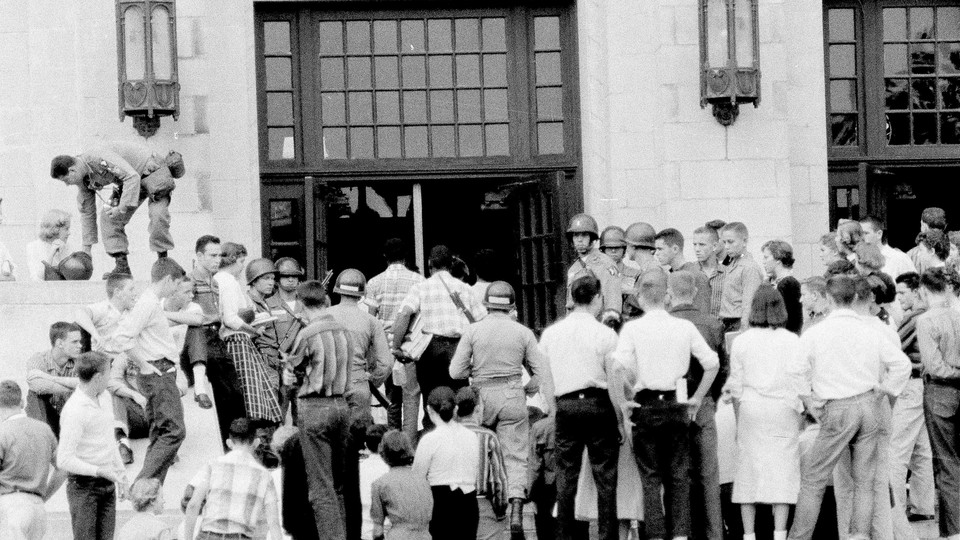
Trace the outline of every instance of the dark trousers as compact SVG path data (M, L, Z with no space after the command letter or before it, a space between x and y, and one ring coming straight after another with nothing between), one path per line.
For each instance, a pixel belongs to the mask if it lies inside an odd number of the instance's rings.
M385 392L385 396L388 401L387 413L388 425L391 429L402 430L402 420L403 398L402 387L394 384L392 374L385 380L384 386Z
M645 401L638 398L639 408L634 409L632 417L634 422L633 439L635 452L643 490L645 526L647 538L661 538L689 536L690 528L690 498L689 474L690 463L688 410L686 404L654 400ZM664 492L661 503L661 486Z
M343 540L346 536L345 482L348 478L349 444L348 405L342 397L308 397L299 399L299 435L307 475L308 495L315 519L320 540Z
M116 418L119 422L123 422L126 426L124 435L131 439L139 439L149 437L150 423L145 410L130 397L122 396L114 396L114 413Z
M565 540L584 539L585 526L576 522L574 504L584 447L588 449L591 467L597 489L598 503L598 527L600 540L614 540L618 538L618 528L616 506L617 466L620 436L616 414L606 389L589 389L558 397L556 401L555 455L556 463L556 485L558 512L556 537Z
M198 363L202 364L206 362L206 337L204 327L196 326L188 326L183 349L180 356L180 365L188 382L189 386L193 386L195 381L192 370L193 365Z
M691 512L691 538L698 540L721 540L723 530L719 473L719 464L717 450L717 431L715 419L716 407L712 397L706 396L702 402L695 422L690 422L690 477L691 509L703 509L699 512Z
M74 538L88 540L113 540L116 521L116 502L115 483L102 478L76 475L71 474L68 478L67 485L67 495Z
M61 405L58 406L50 399L55 396L37 394L32 391L28 391L26 399L26 405L25 412L28 417L42 421L49 425L57 438L59 438L60 424L60 412L62 408L63 398L58 400Z
M150 442L144 460L144 464L137 478L157 478L163 483L169 468L174 462L179 448L185 437L186 431L184 423L183 408L179 391L176 384L176 376L173 362L167 359L151 363L161 371L161 375L150 374L138 376L138 384L142 393L147 399L146 413L150 428L149 433Z
M226 344L221 340L215 327L203 327L204 339L197 341L197 346L202 343L202 354L191 354L191 361L202 358L206 364L207 376L216 406L216 410L221 439L224 449L227 450L226 441L228 437L230 425L234 419L246 417L245 405L234 363L226 348Z
M551 539L556 538L557 519L553 517L552 512L554 506L557 500L557 493L555 485L542 482L531 490L531 496L530 500L535 504L536 510L534 518L537 539Z
M948 537L960 533L960 509L957 504L960 499L960 380L953 384L942 384L928 379L924 386L924 412L932 449L934 477L938 500L940 537Z
M430 393L433 389L443 386L449 387L455 391L468 385L468 381L464 379L456 380L451 378L449 374L449 368L451 360L459 342L459 338L448 338L440 336L434 336L426 349L416 364L417 378L423 398L424 417L422 421L424 430L429 431L434 426L427 413L427 404Z
M429 527L429 531L433 539L456 539L471 540L476 538L479 521L479 510L475 492L465 493L459 489L451 490L449 486L431 486L433 497L433 511Z

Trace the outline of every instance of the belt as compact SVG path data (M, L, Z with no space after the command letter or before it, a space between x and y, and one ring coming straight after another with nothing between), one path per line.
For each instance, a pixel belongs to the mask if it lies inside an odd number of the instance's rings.
M935 377L927 375L923 377L925 383L954 388L960 389L960 379L952 379Z
M170 360L165 358L155 360L146 362L160 370L162 374L169 373L176 373L176 363Z
M448 341L449 342L459 341L461 338L460 336L456 336L454 337L438 335L433 335L432 340Z
M583 399L604 396L608 396L608 391L602 388L590 387L561 395L556 397L556 399L566 400L571 399L577 399L581 400Z
M634 402L641 404L653 402L663 402L672 403L676 402L676 390L662 391L645 389L636 392L634 398Z
M221 533L217 532L205 531L201 530L199 535L204 535L208 538L213 538L219 540L223 540L234 539L238 540L245 539L251 539L252 537L246 534L240 533Z
M844 398L826 400L826 404L835 403L852 403L876 398L878 394L878 390L870 390L857 395Z
M509 385L514 383L518 384L522 382L522 376L516 375L501 377L493 377L481 379L471 378L471 384L478 388L491 387Z

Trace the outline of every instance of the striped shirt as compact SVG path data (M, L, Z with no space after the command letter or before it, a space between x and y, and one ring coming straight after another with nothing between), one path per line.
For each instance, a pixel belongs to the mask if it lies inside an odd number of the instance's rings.
M401 309L408 308L414 313L420 313L424 322L424 333L454 338L460 337L469 322L456 306L451 298L451 293L457 294L465 307L473 316L475 320L480 320L487 314L486 310L477 300L470 286L455 278L448 271L442 270L436 272L429 278L413 286L401 304Z
M261 523L268 520L268 516L277 516L279 511L277 494L270 472L257 462L251 453L245 450L233 450L203 467L190 483L196 490L207 489L202 515L200 530L224 535L241 534L252 538Z
M492 431L479 425L472 421L461 421L460 424L477 434L479 445L479 459L477 481L477 496L489 498L496 512L505 510L508 502L507 485L507 479L501 446L496 434Z
M371 278L366 287L366 297L373 305L377 306L377 318L383 326L385 331L389 334L401 303L413 286L425 280L423 276L406 268L403 264L394 263L389 265L385 271Z
M715 317L719 317L719 315L722 299L724 279L725 276L721 269L719 263L712 269L704 266L702 263L698 263L700 269L707 277L710 289L710 309L709 313Z
M298 397L323 397L342 396L348 388L350 364L353 353L353 344L349 332L329 314L321 314L300 332L294 345L294 351L290 361L295 368L306 362L305 370Z

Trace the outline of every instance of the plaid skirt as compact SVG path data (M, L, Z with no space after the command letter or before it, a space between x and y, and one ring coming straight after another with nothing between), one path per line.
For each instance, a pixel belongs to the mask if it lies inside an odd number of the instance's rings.
M243 394L247 416L253 420L265 420L271 422L278 423L282 421L282 414L277 395L273 390L269 380L266 363L249 336L245 334L234 334L225 339L227 350L234 362L241 390Z

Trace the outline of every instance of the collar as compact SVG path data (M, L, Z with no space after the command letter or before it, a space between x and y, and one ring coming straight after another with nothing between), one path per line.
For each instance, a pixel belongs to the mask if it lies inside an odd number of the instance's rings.
M567 314L566 318L590 320L597 322L596 317L586 312L578 311L572 311Z
M838 308L831 312L827 317L831 318L836 317L843 317L862 318L862 316L856 313L853 309L849 308Z
M670 309L670 313L686 312L693 311L700 311L691 303L680 304L675 306Z
M3 420L5 421L14 420L16 419L27 418L27 415L21 409L21 412L12 415Z

